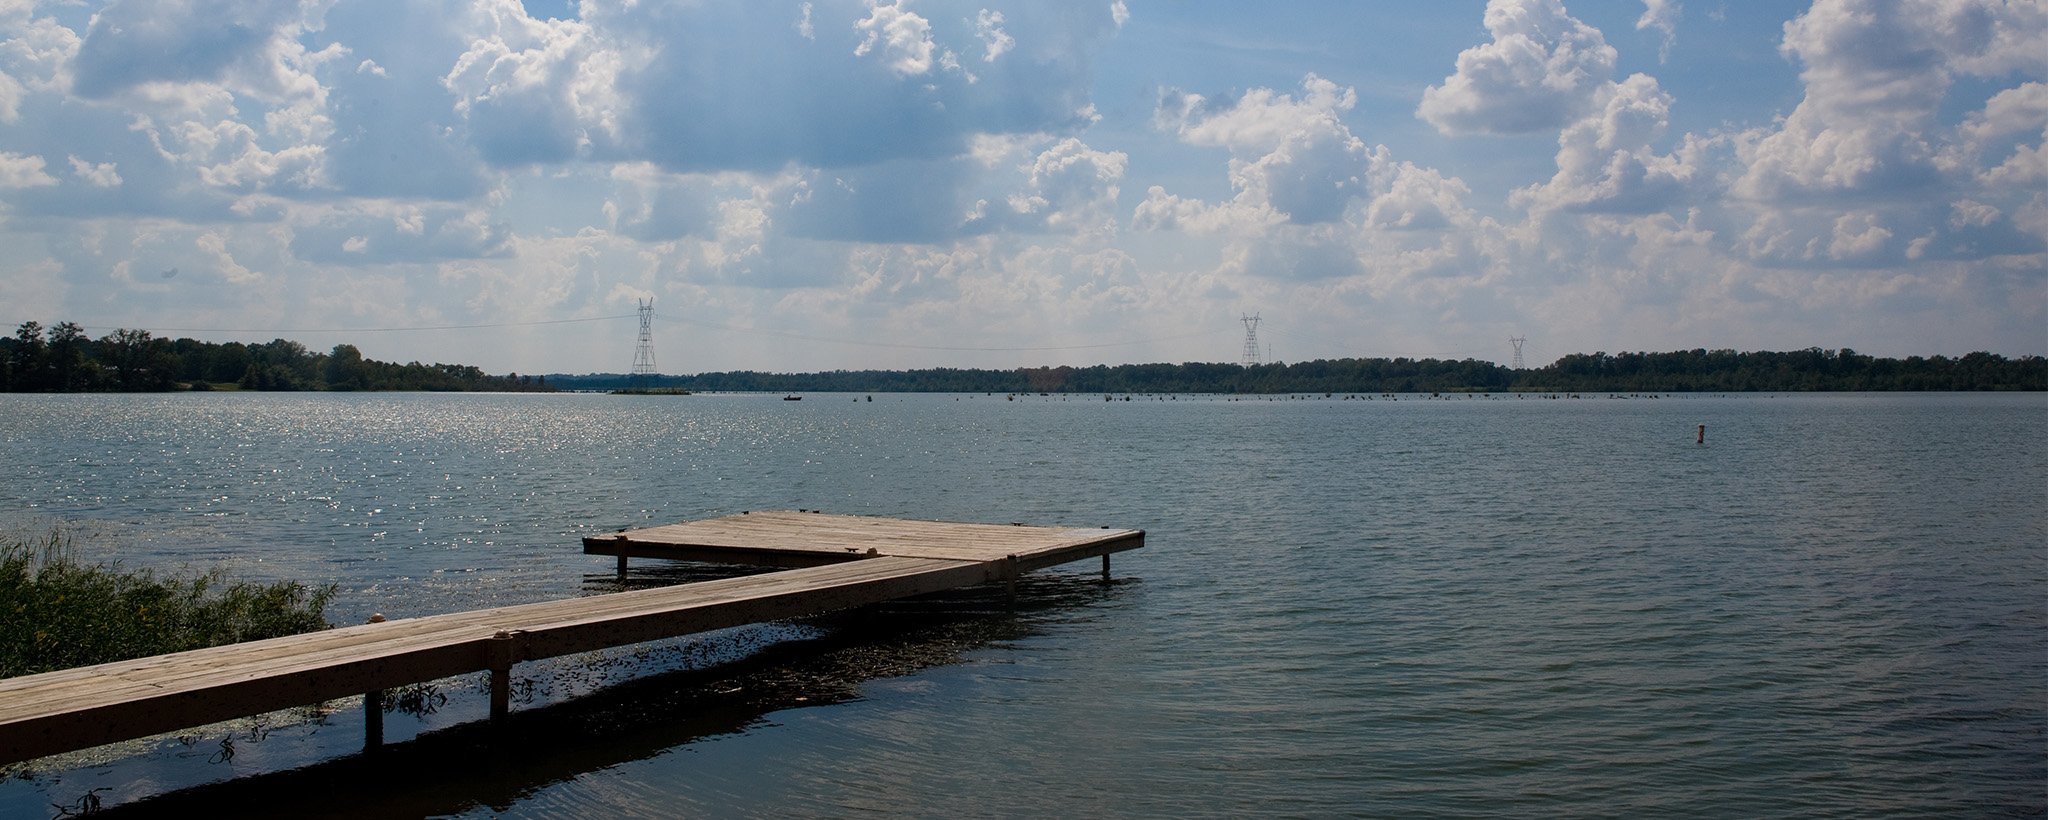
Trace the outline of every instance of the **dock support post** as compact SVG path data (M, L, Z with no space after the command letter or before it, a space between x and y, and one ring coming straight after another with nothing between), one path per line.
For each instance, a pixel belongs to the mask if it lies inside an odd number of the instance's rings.
M1020 574L1016 555L1011 555L998 562L999 571L1004 583L1004 592L1005 606L1007 610L1014 610L1016 606L1017 592L1016 580Z
M1106 582L1111 581L1111 576L1110 555L1106 553L1102 556L1102 580Z
M383 713L384 690L378 689L365 693L364 700L365 735L364 745L367 752L382 747L384 738ZM379 612L370 616L367 622L372 624L386 622L386 617Z
M384 711L383 704L384 690L379 689L366 693L364 701L365 733L365 751L373 751L382 747L384 738L382 715Z
M509 713L510 679L510 669L515 659L516 641L513 632L499 629L488 644L488 657L491 679L490 706L490 720L495 723L503 721Z
M622 554L617 557L617 577L622 581L626 578L628 571L628 557Z

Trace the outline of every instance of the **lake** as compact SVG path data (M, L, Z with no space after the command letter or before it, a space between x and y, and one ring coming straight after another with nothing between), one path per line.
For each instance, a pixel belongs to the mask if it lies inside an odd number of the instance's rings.
M338 583L334 622L407 617L714 577L722 570L641 561L624 584L578 540L595 532L764 509L1148 530L1146 549L1118 555L1108 584L1092 560L1030 576L1013 608L986 588L516 668L514 738L491 737L474 677L410 691L383 755L362 757L360 703L339 703L38 762L0 784L0 815L43 818L94 796L110 807L234 816L1240 817L1360 816L2013 817L2048 813L2048 400L2040 394L1843 394L1694 396L1226 397L813 394L796 403L758 395L175 394L171 395L0 395L0 526L28 535L64 527L86 557L148 567L224 568L240 578Z

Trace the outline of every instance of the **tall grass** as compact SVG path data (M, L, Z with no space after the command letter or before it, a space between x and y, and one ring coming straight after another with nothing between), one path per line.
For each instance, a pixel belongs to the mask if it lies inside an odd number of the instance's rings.
M326 629L323 611L337 590L334 585L312 586L290 581L267 584L231 581L220 571L197 574L122 569L118 564L87 564L76 560L67 535L55 531L45 538L0 540L0 677L15 676Z

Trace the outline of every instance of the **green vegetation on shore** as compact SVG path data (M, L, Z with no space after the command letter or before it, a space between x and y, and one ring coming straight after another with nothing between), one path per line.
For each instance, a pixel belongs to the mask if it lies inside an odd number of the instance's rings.
M655 377L658 387L692 391L816 392L1268 393L1559 392L1958 391L2005 390L2048 391L2048 359L2038 356L2006 357L1981 351L1960 357L1876 358L1851 351L1811 349L1790 352L1698 350L1663 353L1571 354L1541 368L1517 370L1481 360L1354 358L1252 366L1209 363L1101 365L1086 368L1046 367L1006 370L942 368L900 371L875 370L790 374L738 371ZM564 390L603 390L627 386L630 376L604 374L576 375L552 374L548 383Z
M295 582L264 584L228 581L221 573L167 574L147 570L125 570L116 565L80 563L72 557L67 537L54 533L39 542L17 538L0 542L0 677L9 677L327 629L323 611L337 589L331 585L311 587Z
M473 366L413 362L401 365L364 358L354 345L337 344L327 354L312 352L299 343L282 339L252 346L237 342L219 344L186 338L169 340L153 337L148 331L119 329L96 340L86 336L78 325L64 321L45 330L38 322L22 323L13 337L0 337L0 392L158 392L175 390L350 391L410 390L433 391L550 392L546 379L520 375L492 376Z

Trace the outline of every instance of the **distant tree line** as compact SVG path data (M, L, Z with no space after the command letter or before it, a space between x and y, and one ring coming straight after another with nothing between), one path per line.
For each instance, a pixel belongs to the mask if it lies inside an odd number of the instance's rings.
M413 390L418 391L553 391L545 376L493 376L469 365L407 363L401 365L364 358L354 345L338 344L328 353L313 353L297 342L279 339L263 344L214 343L185 338L170 340L155 337L146 330L119 329L97 339L89 338L76 323L61 322L47 329L32 320L21 325L12 337L0 338L0 392L141 392L227 388L269 391Z
M1481 360L1354 358L1251 366L1214 363L1100 365L1082 368L1062 366L1007 370L942 368L900 371L869 370L792 374L737 371L645 378L640 386L698 391L825 392L1176 393L1259 393L1570 392L1939 391L2048 390L2048 360L2036 355L2013 358L1981 351L1960 357L1875 358L1848 350L1809 349L1785 352L1698 349L1665 353L1571 354L1541 368L1517 370ZM574 390L610 390L634 386L633 377L619 374L549 375L551 386Z

